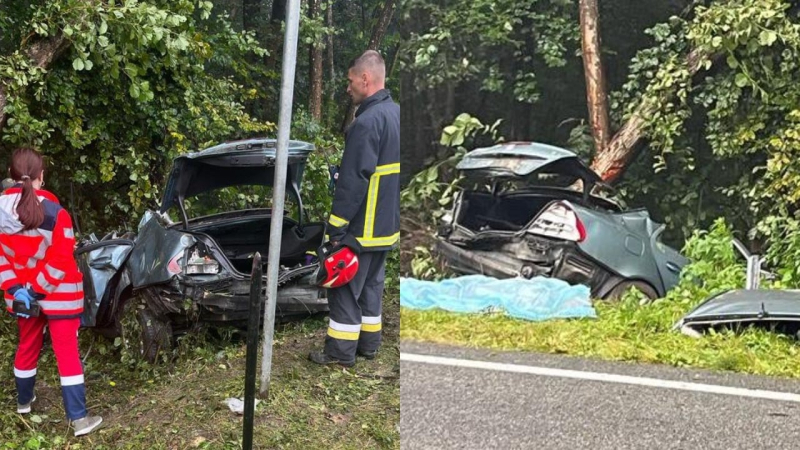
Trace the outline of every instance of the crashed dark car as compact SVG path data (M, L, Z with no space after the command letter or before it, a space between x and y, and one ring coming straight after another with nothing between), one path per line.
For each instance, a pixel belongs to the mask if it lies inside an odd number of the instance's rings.
M625 210L610 199L597 194L604 190L600 177L569 150L544 144L528 142L512 142L474 150L466 154L456 167L471 188L461 190L456 194L453 210L444 215L438 233L437 250L452 270L464 274L484 274L498 278L546 276L587 285L595 298L615 298L631 288L637 289L651 299L661 297L678 282L680 270L689 260L659 240L666 226L653 221L645 209Z
M167 182L159 210L145 212L136 232L108 236L96 242L84 242L75 252L84 280L86 307L82 323L110 336L119 335L121 313L132 297L139 300L138 320L142 329L142 350L151 361L160 349L168 345L171 337L187 330L196 322L246 328L252 259L255 252L261 252L265 267L270 232L271 210L267 208L234 209L231 204L220 204L214 194L250 188L270 190L273 182L276 147L276 140L258 139L227 143L176 158ZM314 283L315 259L310 255L321 245L325 230L324 222L307 222L300 193L300 187L307 158L314 149L312 144L290 140L288 170L286 183L287 205L283 220L276 317L282 320L301 318L328 310L325 292ZM211 198L213 214L190 218L191 211L200 208L200 198ZM168 212L175 212L180 219L173 223ZM272 196L256 197L261 204Z

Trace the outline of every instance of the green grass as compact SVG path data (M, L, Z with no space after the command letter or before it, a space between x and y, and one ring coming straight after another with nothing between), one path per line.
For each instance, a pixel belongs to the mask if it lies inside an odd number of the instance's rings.
M0 319L0 373L4 374L0 386L0 448L125 449L240 449L243 419L231 412L223 402L228 397L242 397L244 391L245 343L228 333L221 338L194 336L185 340L171 363L152 366L127 362L123 350L86 330L81 332L81 353L86 354L87 400L90 411L104 416L104 428L83 438L74 438L67 425L61 400L58 376L52 350L46 348L40 360L36 402L31 416L16 415L16 400L12 368L16 339L16 327L9 316ZM280 327L276 333L270 398L256 406L254 448L340 449L399 448L399 391L398 302L396 292L384 301L384 345L375 361L359 359L354 369L315 366L306 360L308 352L322 345L326 324L323 319L312 319Z
M612 360L660 363L683 367L693 367L789 377L800 377L800 349L794 339L764 330L750 329L737 333L728 331L709 334L700 338L693 338L671 330L672 325L689 310L696 301L659 301L649 305L640 306L636 298L630 295L623 302L615 304L595 302L598 318L531 322L510 318L501 314L476 315L452 313L440 310L419 311L401 308L401 339L460 345L477 348L558 353Z

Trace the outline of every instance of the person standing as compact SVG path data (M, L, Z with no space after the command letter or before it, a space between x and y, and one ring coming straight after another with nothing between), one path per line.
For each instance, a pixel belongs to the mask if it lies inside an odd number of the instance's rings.
M390 250L398 246L400 231L400 108L385 87L385 62L378 52L369 50L351 62L348 74L348 93L358 107L354 120L345 133L345 146L336 184L331 213L327 224L329 239L334 246L342 244L352 248L358 254L359 268L355 276L348 284L328 291L330 318L323 351L311 352L309 359L318 364L355 365L356 354L374 360L381 342L382 314L382 299L386 258Z
M0 197L0 283L8 312L17 316L19 339L14 365L14 370L18 399L17 413L30 413L32 404L36 398L34 389L39 356L42 348L44 327L48 325L59 372L65 410L76 436L84 435L96 429L102 421L101 417L88 415L86 407L83 368L80 360L77 335L84 306L82 275L73 256L75 241L70 215L59 203L55 195L41 189L43 183L43 158L36 150L21 148L13 151L9 172L16 185L5 190ZM24 312L14 306L24 306Z

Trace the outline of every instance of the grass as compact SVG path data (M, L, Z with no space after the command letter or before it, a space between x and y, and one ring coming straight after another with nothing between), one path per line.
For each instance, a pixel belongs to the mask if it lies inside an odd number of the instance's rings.
M9 316L0 319L0 373L4 374L0 386L0 449L12 448L105 449L240 449L243 419L230 411L224 401L228 397L242 398L244 393L245 341L228 332L217 338L193 336L182 342L176 358L168 364L154 366L128 362L123 349L86 330L81 332L81 354L86 355L87 401L90 412L104 416L104 428L83 438L74 438L65 420L54 356L47 346L40 359L36 401L31 415L17 415L12 365L16 342L16 327ZM376 361L359 360L354 368L322 367L307 362L307 352L322 345L327 319L318 318L281 326L276 331L270 397L255 408L254 448L340 449L399 448L399 304L396 292L384 299L384 343Z
M628 295L621 303L594 302L599 318L531 322L515 319L499 314L476 315L452 313L440 310L419 311L401 308L401 339L458 345L479 348L557 353L611 360L659 363L682 367L693 367L796 378L800 378L800 348L793 338L764 330L750 329L737 333L729 331L713 332L701 338L693 338L671 330L672 325L692 307L695 301L659 301L649 305L640 306L635 295Z

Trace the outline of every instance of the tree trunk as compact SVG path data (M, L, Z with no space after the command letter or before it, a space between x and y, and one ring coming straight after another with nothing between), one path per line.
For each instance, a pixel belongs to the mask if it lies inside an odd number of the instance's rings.
M644 134L645 122L644 118L651 116L657 109L653 102L645 99L636 108L628 120L617 132L606 147L595 155L591 167L596 172L608 183L612 183L618 180L626 168L636 156L636 145ZM686 58L686 66L690 75L695 75L702 67L702 63L708 59L715 60L719 58L719 54L715 55L697 49L691 51Z
M23 52L27 54L32 63L37 67L46 70L50 68L54 61L58 59L70 46L71 42L65 38L63 34L59 32L55 35L44 39L38 39L28 44L23 43ZM6 85L0 78L0 135L6 123L7 115L4 111L8 100L7 95Z
M322 74L323 70L322 57L322 48L321 43L316 42L312 42L309 47L309 78L310 82L309 105L309 110L313 119L319 122L322 117ZM309 0L309 18L313 21L319 14L319 4L320 0Z
M372 34L367 49L370 50L377 50L385 34L394 12L394 0L386 0L382 11L373 29Z
M394 0L385 0L382 11L373 28L369 43L368 42L367 50L377 50L381 43L385 34L394 12ZM344 118L342 128L343 132L353 120L356 108L350 99L347 112Z
M330 94L330 102L333 103L335 99L336 86L335 75L334 44L334 35L332 31L327 37L327 55L329 63L329 81L332 85L329 90ZM327 6L327 26L330 30L334 30L333 11L333 0L329 0Z
M583 60L586 88L587 103L592 134L594 140L596 153L602 153L608 144L609 132L608 103L606 85L602 63L598 16L598 9L597 0L579 0Z

